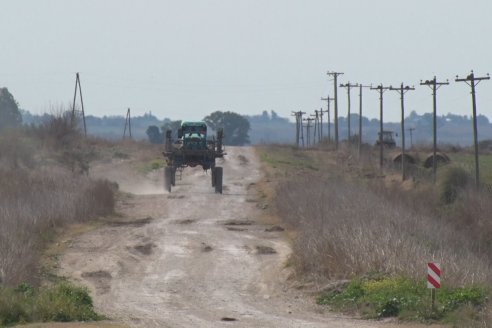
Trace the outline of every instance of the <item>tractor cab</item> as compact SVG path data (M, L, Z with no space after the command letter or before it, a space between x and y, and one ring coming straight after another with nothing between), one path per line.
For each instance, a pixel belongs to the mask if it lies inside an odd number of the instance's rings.
M183 147L186 149L191 149L195 150L206 149L207 139L207 125L203 122L183 122L180 129L178 131L178 138L182 140Z
M394 132L392 131L382 131L382 139L383 145L387 147L392 148L396 146L396 143L394 137L393 138ZM380 131L379 133L378 131L378 138L376 142L376 145L380 145L381 135Z

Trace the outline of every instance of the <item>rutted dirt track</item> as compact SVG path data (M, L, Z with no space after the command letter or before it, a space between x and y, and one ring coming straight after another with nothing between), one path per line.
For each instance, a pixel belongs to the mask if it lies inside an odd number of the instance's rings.
M257 221L261 211L254 200L257 196L251 185L261 178L258 161L252 148L229 148L227 157L221 164L224 168L224 195L214 194L209 177L200 169L186 169L181 180L177 179L177 184L172 193L153 194L141 186L149 185L149 181L143 181L127 167L107 164L95 169L95 173L117 181L127 192L136 192L120 202L117 210L124 215L113 224L85 234L74 240L63 256L61 262L61 273L87 285L91 288L97 310L132 327L374 327L389 327L393 325L345 318L326 312L315 305L313 299L288 286L286 279L289 273L285 263L291 248L281 232L264 230L269 227ZM160 173L150 185L163 186Z

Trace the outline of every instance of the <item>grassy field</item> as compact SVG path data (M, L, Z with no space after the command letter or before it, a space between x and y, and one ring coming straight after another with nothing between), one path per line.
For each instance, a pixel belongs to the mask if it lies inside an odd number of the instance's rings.
M459 153L446 153L450 158L452 163L459 166L463 167L471 176L475 177L475 159L474 154L470 153L461 152ZM492 154L481 154L479 157L479 165L481 182L485 184L492 185Z
M315 284L322 290L319 301L343 312L356 312L365 317L375 318L395 316L403 320L411 320L448 322L456 326L479 326L484 322L491 322L487 302L492 281L492 226L488 216L492 208L487 194L478 194L466 186L467 174L458 166L441 167L436 186L426 177L415 177L404 183L391 177L398 173L386 168L382 176L372 161L376 156L363 154L361 163L349 151L299 150L291 147L263 146L257 148L267 173L266 179L274 184L273 214L279 217L293 233L293 253L289 263L294 265L298 278ZM429 294L422 282L425 277L426 263L430 261L441 262L445 275L443 292L438 299L438 307L433 311L429 311ZM457 174L465 179L456 179Z

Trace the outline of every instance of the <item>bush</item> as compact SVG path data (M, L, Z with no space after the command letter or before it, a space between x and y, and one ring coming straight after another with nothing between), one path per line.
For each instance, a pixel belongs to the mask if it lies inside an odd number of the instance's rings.
M467 171L461 167L455 166L448 166L444 167L440 170L439 181L439 189L440 197L441 201L445 204L450 204L454 202L457 198L460 191L466 188L471 180Z
M63 282L53 286L38 289L25 284L23 284L14 289L4 287L0 289L0 325L11 325L17 323L35 322L44 321L88 321L102 319L94 311L91 297L90 297L86 288L78 287L68 283Z

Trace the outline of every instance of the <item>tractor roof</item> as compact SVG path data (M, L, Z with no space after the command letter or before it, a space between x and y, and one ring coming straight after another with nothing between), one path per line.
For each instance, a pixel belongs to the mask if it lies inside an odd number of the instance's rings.
M191 126L206 127L206 123L202 121L197 122L193 122L185 121L186 122L182 122L182 127L188 126L189 127Z

